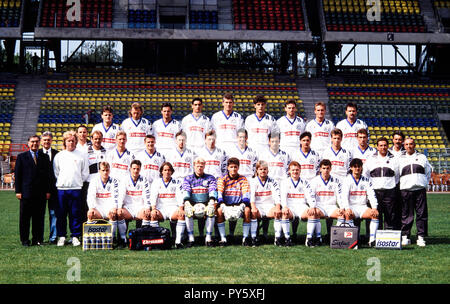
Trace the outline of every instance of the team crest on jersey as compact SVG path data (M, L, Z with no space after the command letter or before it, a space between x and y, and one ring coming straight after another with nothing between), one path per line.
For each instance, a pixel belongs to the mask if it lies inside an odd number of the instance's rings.
M204 187L208 187L208 182L209 181L205 180L202 182L202 186Z

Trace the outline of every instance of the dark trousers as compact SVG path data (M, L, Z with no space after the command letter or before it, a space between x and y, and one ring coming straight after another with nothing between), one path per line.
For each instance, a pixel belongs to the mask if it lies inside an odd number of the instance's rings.
M30 225L32 230L32 243L40 242L42 244L44 235L45 209L45 198L31 198L20 200L20 208L19 227L20 239L22 243L29 243Z
M56 227L56 211L58 207L58 194L57 190L51 192L51 194L50 199L46 202L48 202L49 232L49 241L53 241L56 240L57 236Z
M81 191L81 219L82 223L86 222L87 220L87 214L89 210L89 208L87 202L87 194L89 186L89 182L84 182Z
M410 236L412 227L414 220L414 211L416 214L416 218L417 236L428 236L428 215L426 193L426 189L422 189L420 190L411 191L405 190L401 190L402 204L402 235Z
M391 189L383 190L375 190L376 197L378 202L379 220L379 229L383 229L390 230L401 230L401 213L399 213L400 208L399 207L402 203L400 199L397 199L397 192L395 188Z
M81 207L81 190L58 190L58 202L59 204L57 210L57 220L56 224L57 228L57 233L58 237L66 237L67 231L67 214L69 217L69 226L71 233L71 237L80 237L82 228Z

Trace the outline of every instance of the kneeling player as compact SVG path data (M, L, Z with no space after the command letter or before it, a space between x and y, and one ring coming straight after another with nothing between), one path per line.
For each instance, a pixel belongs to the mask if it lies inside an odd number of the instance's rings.
M221 239L218 244L222 246L227 244L225 229L225 220L235 221L240 217L244 217L243 228L243 244L249 235L250 227L250 188L246 177L238 174L239 166L239 159L235 158L230 158L227 163L227 168L228 174L218 179L218 201L219 207L217 210L217 218L218 228Z
M314 206L318 218L323 219L323 218L330 219L337 219L338 225L345 222L344 209L340 209L339 206L342 206L341 196L342 194L342 186L338 179L331 176L331 170L332 164L330 160L324 158L319 165L320 175L317 176L310 181L311 188L315 196L316 205ZM319 220L315 224L315 237L312 242L316 245L321 243L321 224Z
M371 219L370 226L370 231L369 246L374 246L375 242L376 232L378 228L379 221L378 220L377 201L372 184L366 177L362 176L363 164L361 160L355 157L350 163L351 174L350 174L344 179L343 188L343 202L347 204L345 207L345 217L349 224L353 225L353 218L366 219ZM371 208L366 205L369 201Z
M160 168L160 178L153 181L151 188L151 193L150 200L152 209L151 214L152 226L159 226L158 222L161 222L165 220L169 220L172 227L176 222L176 230L175 245L177 249L184 248L182 242L182 237L186 227L184 211L183 210L183 200L181 190L181 182L177 179L173 179L172 176L174 172L174 169L170 162L164 162Z
M88 223L92 223L96 219L108 219L112 226L112 234L115 239L118 223L117 221L118 217L118 207L123 199L123 192L120 188L118 179L110 177L110 166L108 162L101 162L99 165L99 174L92 179L89 184L87 196L87 201L89 209L87 215L88 219Z
M142 165L139 160L133 160L130 164L130 174L121 178L121 183L125 188L125 193L122 207L119 202L118 216L119 232L122 240L126 240L127 230L126 221L137 220L143 220L143 225L148 225L150 218L150 185L148 181L144 176L140 175Z
M309 183L307 181L300 178L301 166L297 161L291 161L288 168L290 177L286 178L282 183L280 188L281 196L282 216L281 225L286 240L285 243L286 246L291 246L291 241L289 232L290 228L290 221L295 218L299 218L304 221L307 221L307 231L306 246L312 246L312 239L315 229L316 223L320 221L315 208L309 208L315 206L315 199ZM280 238L275 238L275 245L280 246L282 245Z
M274 223L275 239L281 237L281 217L282 213L281 210L280 191L279 186L276 181L269 177L268 176L268 163L265 161L258 161L256 164L256 176L250 180L250 184L251 194L250 198L251 212L251 244L254 248L256 246L257 220L265 218L270 219L275 219Z

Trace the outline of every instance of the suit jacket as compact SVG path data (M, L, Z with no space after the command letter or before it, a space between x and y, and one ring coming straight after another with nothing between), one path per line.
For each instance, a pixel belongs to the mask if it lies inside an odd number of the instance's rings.
M35 164L29 150L18 155L15 167L15 193L22 193L22 198L26 199L33 198L41 198L45 199L45 194L50 192L50 184L51 176L50 169L51 167L49 158L42 151L38 151L37 163Z
M56 183L56 178L54 174L53 167L53 161L56 155L59 151L55 149L51 148L51 152L50 167L50 185L51 193L55 193L57 192ZM44 153L43 148L39 149L39 153Z

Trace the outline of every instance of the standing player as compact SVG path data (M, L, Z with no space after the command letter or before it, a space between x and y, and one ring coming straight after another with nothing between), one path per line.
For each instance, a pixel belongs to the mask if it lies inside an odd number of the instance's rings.
M148 180L150 184L156 179L160 178L160 169L161 165L165 162L165 158L163 154L156 150L155 146L156 142L154 135L147 135L145 139L145 144L146 150L136 155L136 159L140 160L142 164L141 173Z
M111 106L103 106L101 116L102 122L95 125L93 128L91 134L95 131L100 131L103 136L102 146L108 151L114 149L116 145L116 135L120 128L118 124L113 123L113 110Z
M87 181L89 182L98 174L99 170L99 164L105 160L106 150L102 145L103 140L103 136L101 132L97 130L92 132L91 137L91 143L88 147L88 151L89 171L89 177Z
M237 144L237 130L244 128L244 120L241 115L233 110L234 104L233 95L227 92L223 97L222 105L224 110L214 113L211 119L211 127L216 131L217 139L216 143L217 147L227 152Z
M405 135L400 131L394 131L392 135L392 142L393 144L391 148L389 148L389 152L393 154L395 156L400 156L405 150L404 146L403 148L403 144L405 137Z
M311 132L311 148L315 151L319 153L323 151L331 145L331 132L334 128L333 122L325 118L326 110L326 104L322 102L317 102L314 107L315 119L310 121L306 124L305 131Z
M294 99L289 99L285 104L285 109L286 115L282 117L277 120L277 125L281 135L280 142L280 148L287 153L290 154L297 152L300 144L300 135L304 132L305 128L305 123L303 119L297 116L297 110L296 103Z
M357 131L361 129L368 129L367 124L363 121L357 118L357 105L353 103L348 103L345 109L346 119L341 120L336 124L336 128L340 129L343 133L342 146L346 149L350 151L355 148L358 144L357 138Z
M302 179L306 180L310 180L316 176L318 172L319 168L319 163L321 159L317 151L311 149L311 138L312 136L310 132L306 131L300 135L300 150L298 147L294 154L290 155L292 160L297 161L301 166L301 170L300 175Z
M221 239L218 244L222 246L227 245L227 240L225 230L225 221L228 216L224 216L232 212L232 208L240 208L244 219L243 222L243 237L242 244L245 245L250 231L250 187L247 179L245 176L239 175L239 160L236 158L230 158L227 162L227 175L219 178L217 183L218 195L218 201L217 218L218 228Z
M166 220L170 221L172 229L172 236L176 230L175 245L177 249L183 248L182 239L186 226L182 193L182 183L180 180L172 178L172 174L174 173L174 168L169 162L165 162L160 166L161 177L154 180L151 186L150 194L151 212L151 220L156 227L157 223ZM173 229L173 226L176 221L176 228Z
M196 208L195 204L205 204L206 226L206 233L205 244L209 247L213 246L212 233L214 228L215 216L217 205L217 183L215 178L211 175L204 173L205 163L204 159L197 157L194 161L194 173L185 177L182 186L183 191L184 209L186 217L186 228L189 240L188 243L188 247L191 247L194 241L194 212Z
M90 140L88 140L88 130L86 126L84 125L79 125L76 132L77 142L76 149L81 152L87 154L89 145L91 144Z
M257 95L254 99L253 103L255 109L255 113L249 116L245 120L245 128L248 133L248 144L252 149L258 153L265 150L268 146L268 135L274 132L279 133L276 121L271 115L266 113L267 99L262 95Z
M124 176L128 176L131 162L135 159L134 154L129 151L126 147L127 141L127 136L126 132L121 130L116 135L116 141L117 145L115 149L111 150L106 153L106 160L110 163L111 167L111 176L116 178L120 180Z
M238 142L233 149L230 149L229 155L238 159L240 163L239 170L239 174L245 176L248 180L253 177L255 170L255 166L258 159L257 154L253 149L247 146L247 142L248 136L247 130L243 129L239 129L237 132L237 138Z
M338 179L331 176L332 163L327 159L323 159L319 165L320 171L320 175L313 178L310 184L315 197L316 205L313 207L316 209L316 213L319 218L325 218L332 221L329 224L327 221L327 231L329 237L330 235L330 231L333 219L337 219L337 224L339 225L345 222L344 209L341 209L343 205L342 200L342 186ZM321 223L316 221L315 231L316 239L313 239L313 245L321 243Z
M313 208L316 204L314 194L308 182L300 177L301 166L298 162L292 161L289 165L289 177L282 182L280 188L281 195L282 217L281 224L285 239L285 246L291 246L290 231L290 221L297 217L307 221L307 231L306 246L313 246L313 238L316 226L320 221L317 215L317 210ZM275 245L279 246L283 245L280 238L275 238Z
M87 215L88 223L92 223L96 219L108 219L112 227L112 234L115 239L116 236L118 223L117 221L118 217L117 215L118 209L122 203L123 199L123 191L117 179L110 177L110 165L106 162L101 162L99 165L99 174L94 177L89 184L87 199L89 209ZM126 243L122 240L121 245Z
M288 170L288 166L290 162L290 158L288 154L284 151L280 149L280 134L276 133L271 133L269 136L269 148L261 152L260 155L259 160L263 160L268 163L269 175L272 178L280 185L281 181L287 177Z
M364 165L364 169L363 174L371 180L377 198L379 215L380 227L391 230L401 230L401 215L399 205L401 208L401 201L396 201L396 186L399 179L398 158L388 151L389 142L387 138L382 137L377 139L377 151L369 157Z
M342 137L342 132L339 128L334 128L331 132L332 139L331 137L332 144L329 148L324 151L322 155L322 159L329 159L332 164L332 175L336 178L341 180L345 178L349 170L349 165L352 158L351 154L348 150L344 149L341 145Z
M156 142L155 146L157 150L163 154L175 149L175 136L181 129L181 123L177 120L172 118L173 111L171 103L164 103L161 107L162 118L157 120L153 124L153 131L155 138Z
M122 130L126 133L128 139L126 147L132 154L137 154L145 149L144 140L146 136L153 133L152 129L152 125L147 119L143 117L144 109L139 103L136 102L131 105L129 112L129 118L127 118L123 121L121 126Z
M193 172L193 161L196 156L192 150L186 148L186 135L183 131L179 131L176 135L176 141L177 147L172 151L165 156L166 160L172 164L175 171L172 178L178 178L182 180Z
M256 176L250 180L250 189L251 193L250 197L251 215L251 224L250 228L251 232L251 243L254 248L256 245L256 237L258 224L257 220L263 218L274 219L275 240L280 237L282 232L281 223L281 218L282 214L281 209L281 202L280 189L278 183L268 176L268 164L264 161L258 161L256 164ZM266 240L268 235L263 235Z
M201 157L206 161L205 168L205 173L213 175L216 179L226 174L226 162L227 158L225 152L219 148L217 148L215 144L216 142L216 134L214 130L211 130L206 133L205 138L205 147L197 151L197 155Z
M424 238L428 233L428 214L426 189L433 169L425 155L420 153L415 150L415 141L411 138L406 138L404 142L405 153L399 157L400 189L402 200L402 245L409 245L411 230L414 220L414 211L416 214L417 240L417 245L421 247L426 246Z
M194 98L191 103L193 109L192 113L186 116L182 120L181 125L182 129L186 135L186 139L187 141L186 145L190 150L195 151L204 147L204 140L206 132L211 129L210 120L208 117L202 114L203 103L201 98Z
M373 186L370 180L362 175L363 165L362 161L357 158L351 160L350 166L351 172L343 181L342 201L343 201L345 212L345 219L353 227L353 219L370 219L370 231L369 246L373 247L375 244L376 231L377 231L379 222L378 217L378 212L377 208L378 204ZM367 206L369 202L370 207Z

